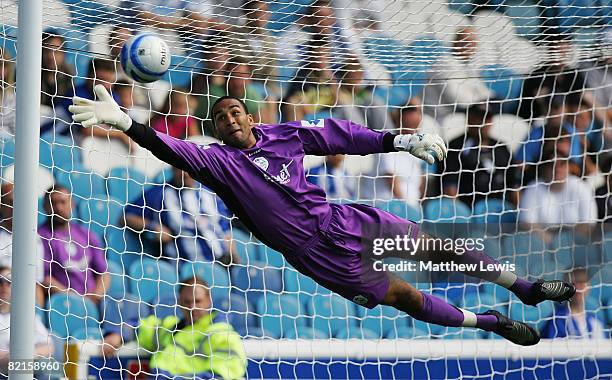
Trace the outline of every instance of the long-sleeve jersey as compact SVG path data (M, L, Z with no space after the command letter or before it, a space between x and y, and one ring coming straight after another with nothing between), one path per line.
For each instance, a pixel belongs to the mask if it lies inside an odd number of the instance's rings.
M242 149L222 144L198 145L192 142L176 139L134 122L126 134L141 146L149 150L157 157L171 165L186 171L196 180L209 187L219 195L228 207L260 241L274 249L286 254L293 254L319 231L326 228L331 216L331 209L323 190L306 180L303 164L304 155L354 154L361 155L394 151L393 134L374 131L348 121L332 119L290 122L278 125L259 125L252 128L257 143L252 148Z

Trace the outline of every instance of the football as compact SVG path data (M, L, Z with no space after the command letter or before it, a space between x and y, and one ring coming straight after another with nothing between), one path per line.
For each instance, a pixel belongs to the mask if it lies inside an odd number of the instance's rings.
M122 68L129 77L138 82L144 83L148 83L156 81L162 78L169 69L171 57L168 46L165 41L153 34L147 33L143 33L134 36L127 40L122 48L120 58Z

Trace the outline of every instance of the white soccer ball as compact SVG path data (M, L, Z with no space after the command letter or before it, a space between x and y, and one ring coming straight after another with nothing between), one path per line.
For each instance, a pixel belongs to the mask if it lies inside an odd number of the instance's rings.
M121 65L125 73L137 82L148 83L156 81L162 78L169 69L171 57L168 46L165 41L153 34L147 33L143 33L134 36L127 40L122 48L120 57Z

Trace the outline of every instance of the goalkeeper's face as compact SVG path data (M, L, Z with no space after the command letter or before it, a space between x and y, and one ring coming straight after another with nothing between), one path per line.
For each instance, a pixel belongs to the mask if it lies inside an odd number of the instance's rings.
M238 100L229 98L221 101L214 106L212 112L215 132L218 138L222 140L225 144L242 149L250 148L255 145L256 141L251 129L254 122L252 115L246 113L244 108Z

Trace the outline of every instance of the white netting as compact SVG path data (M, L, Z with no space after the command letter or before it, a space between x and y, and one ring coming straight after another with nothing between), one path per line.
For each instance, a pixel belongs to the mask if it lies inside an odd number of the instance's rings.
M612 221L612 147L611 114L612 10L607 2L592 0L387 1L359 0L311 1L306 0L44 1L43 51L39 221L42 227L41 280L53 290L39 288L37 313L49 331L57 359L64 363L67 377L119 378L156 372L149 364L150 357L180 363L181 353L154 354L175 343L196 353L200 361L190 363L193 373L201 372L212 345L200 333L193 344L174 320L155 331L152 318L183 317L185 308L206 304L196 287L179 295L178 288L195 275L209 282L213 310L231 324L246 346L249 377L284 378L446 378L483 377L604 378L610 374L610 329L612 322L611 263L612 234L603 221ZM525 352L474 329L445 328L416 321L387 306L366 310L322 287L287 264L282 255L262 244L227 210L216 195L175 171L120 133L100 127L85 130L71 121L67 108L73 94L91 98L94 83L103 83L134 120L172 135L206 144L214 141L209 109L215 99L227 93L243 99L257 122L272 124L283 121L345 118L373 129L412 133L417 130L441 135L451 148L447 161L429 167L406 153L365 156L305 157L308 180L324 188L331 202L363 202L415 221L488 223L487 255L515 262L520 277L560 279L579 267L588 269L587 323L575 322L575 333L601 338L590 343L549 342ZM14 158L17 1L1 3L2 42L1 167L3 184L2 264L10 265L10 187ZM562 310L551 303L528 308L506 289L492 285L439 282L417 286L476 313L492 308L534 325L550 337L558 335ZM160 35L172 49L172 67L164 80L147 85L133 82L122 72L116 55L129 36L146 30ZM227 377L242 376L241 365L216 352L212 358L239 369ZM522 222L533 224L521 233L499 227L523 226ZM44 193L54 182L56 187L49 205ZM556 228L559 223L579 226L570 230ZM67 218L73 227L64 230L61 218ZM59 223L52 228L43 226L51 218ZM65 207L70 193L74 208Z

